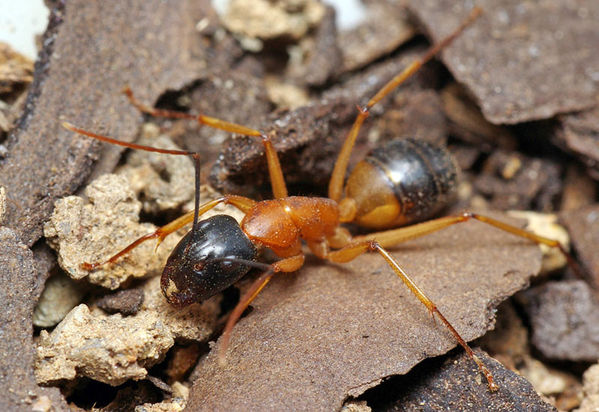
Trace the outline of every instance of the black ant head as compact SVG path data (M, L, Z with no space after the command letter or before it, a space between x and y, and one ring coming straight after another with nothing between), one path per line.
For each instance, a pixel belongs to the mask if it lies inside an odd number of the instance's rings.
M246 274L251 267L238 262L240 260L255 261L257 253L256 248L241 229L236 220L230 216L224 215L217 215L200 222L188 233L181 240L171 254L168 259L161 278L161 286L163 293L170 304L181 307L196 302L200 302L218 293L234 283ZM228 261L224 258L238 259L238 261Z

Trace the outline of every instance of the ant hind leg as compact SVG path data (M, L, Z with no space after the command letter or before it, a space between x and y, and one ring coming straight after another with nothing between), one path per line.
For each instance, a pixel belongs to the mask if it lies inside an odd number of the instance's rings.
M487 380L488 386L491 391L495 391L499 389L491 373L484 363L476 355L468 344L461 336L453 326L439 310L433 301L421 290L388 252L375 240L364 240L352 243L338 250L328 253L326 258L333 262L342 263L350 261L364 253L370 251L375 251L381 255L396 274L410 290L426 307L432 315L436 315L448 329L457 341L464 349L468 355L477 365Z

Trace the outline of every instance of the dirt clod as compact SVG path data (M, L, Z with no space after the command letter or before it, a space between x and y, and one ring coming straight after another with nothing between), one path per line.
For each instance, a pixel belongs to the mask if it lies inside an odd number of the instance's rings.
M599 364L595 364L585 371L583 378L584 383L583 388L584 396L580 407L576 412L592 412L599 409Z
M75 282L61 271L47 280L45 286L44 290L35 308L33 316L33 323L35 326L48 328L56 325L76 306L80 303L87 289L85 284Z
M194 168L192 160L187 156L167 156L157 153L141 151L134 151L129 154L126 164L117 170L117 174L125 176L136 196L142 200L144 212L156 215L162 212L176 210L194 197ZM143 145L149 145L165 149L180 150L167 135L160 135L159 129L154 125L149 123L143 126L142 137L136 143Z
M154 232L156 227L149 223L139 223L141 204L135 197L126 179L116 175L103 175L86 188L87 202L83 198L76 196L67 197L56 202L56 208L50 220L45 226L45 235L49 243L59 253L58 264L74 279L88 278L89 282L114 290L131 277L141 277L160 274L168 255L178 240L176 233L167 237L155 253L156 241L152 240L145 242L114 264L105 265L91 271L81 268L83 263L103 262L141 236Z
M110 314L116 313L120 313L125 316L134 315L141 309L144 298L144 292L140 289L126 289L103 297L96 302L96 305L101 309Z
M556 129L555 136L556 143L573 153L587 166L590 173L596 180L599 180L599 101L597 107L592 109L560 116L561 126Z
M343 57L342 72L348 72L358 69L391 52L411 38L416 33L408 18L405 8L398 2L386 0L370 2L363 5L366 7L364 19L357 27L340 31L339 36L339 44Z
M221 19L222 23L232 32L252 38L269 39L287 37L294 39L299 39L313 26L321 20L325 13L325 8L321 3L315 0L278 0L274 1L260 0L232 0L229 4L226 13Z
M213 298L202 305L192 305L183 310L177 310L168 305L161 293L159 278L152 278L143 287L146 298L141 309L137 314L125 317L120 314L108 315L99 309L82 304L73 309L51 333L42 330L37 348L36 377L39 384L51 384L74 379L78 376L85 376L112 385L119 385L130 379L140 380L147 376L147 368L161 361L177 339L196 340L205 340L211 335L216 319L217 303Z

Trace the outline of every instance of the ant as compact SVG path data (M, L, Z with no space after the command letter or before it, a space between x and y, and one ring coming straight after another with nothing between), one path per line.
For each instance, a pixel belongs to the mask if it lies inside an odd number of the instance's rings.
M219 355L223 361L233 327L245 310L277 272L296 272L303 266L305 258L302 248L303 240L312 253L322 259L338 263L348 262L369 251L377 252L427 309L441 320L486 378L490 391L499 389L488 369L448 320L387 251L388 247L473 219L537 243L559 248L572 265L573 260L560 243L486 216L468 212L459 215L426 220L439 211L451 200L457 186L457 167L447 150L413 139L395 140L375 150L357 165L344 183L350 155L362 125L373 106L415 73L466 29L481 13L481 8L474 8L461 25L387 83L362 107L358 107L358 114L337 158L328 188L328 198L289 196L278 156L269 137L260 131L201 114L195 115L151 108L136 100L131 90L126 87L125 92L132 104L142 112L158 117L194 120L203 125L261 139L264 147L274 199L259 201L236 195L226 195L200 205L199 153L182 150L168 150L124 142L84 130L65 122L63 126L69 130L105 142L130 148L174 155L193 156L195 168L195 205L194 210L140 238L104 262L84 263L82 268L89 270L114 262L146 240L157 239L158 245L165 237L192 222L192 228L181 240L168 259L161 278L161 288L168 302L180 307L207 299L235 283L254 267L264 272L254 281L232 312L224 328ZM230 216L219 215L200 221L201 215L222 203L232 205L246 214L240 224ZM349 222L380 231L354 237L340 224ZM258 262L258 249L265 247L272 251L281 259L271 264ZM396 228L413 222L420 222L408 227Z

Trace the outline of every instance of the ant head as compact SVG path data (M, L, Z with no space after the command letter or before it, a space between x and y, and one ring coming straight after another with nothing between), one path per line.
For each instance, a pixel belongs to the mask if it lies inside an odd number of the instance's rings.
M242 230L235 219L226 215L217 215L208 219L198 222L191 231L184 236L168 258L161 279L161 288L168 302L181 307L196 302L200 302L218 293L234 283L246 274L250 270L250 266L238 262L228 261L223 258L251 261L255 260L258 251Z

